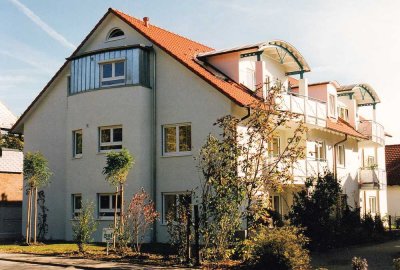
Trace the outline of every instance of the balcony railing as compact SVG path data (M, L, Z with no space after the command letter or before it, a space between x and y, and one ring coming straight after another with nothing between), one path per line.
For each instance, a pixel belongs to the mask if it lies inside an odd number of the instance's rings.
M296 164L293 169L293 173L295 181L293 182L296 184L304 184L306 178L311 177L316 177L316 176L324 174L324 173L328 168L328 164L326 160L310 159L305 159L303 160L299 160Z
M382 184L385 184L386 175L386 171L382 169L376 168L360 168L359 173L359 184L360 182L362 188L366 188L366 189L370 188L375 189L379 189Z
M309 97L303 96L299 94L291 92L293 93L284 93L282 96L283 100L281 105L281 109L285 110L305 116L305 122L311 124L323 127L326 127L327 109L326 102L322 101Z
M375 121L371 120L360 120L358 124L358 131L362 134L367 137L372 141L377 143L384 146L385 140L384 130L383 126Z

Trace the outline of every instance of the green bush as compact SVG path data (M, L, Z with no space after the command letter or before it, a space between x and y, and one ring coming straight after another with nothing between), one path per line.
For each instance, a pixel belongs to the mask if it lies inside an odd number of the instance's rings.
M304 236L299 228L291 226L282 226L284 227L268 228L265 227L259 230L255 236L251 239L246 241L246 250L243 252L246 266L251 269L264 269L267 264L269 269L280 270L287 270L291 269L298 270L302 270L311 269L309 252L305 247L309 240Z
M395 270L400 270L400 258L396 258L398 259L394 259L393 262L393 266Z
M73 236L74 240L78 246L79 252L84 253L85 251L85 245L93 239L91 237L93 232L96 231L97 225L93 216L94 209L94 205L91 201L91 203L83 203L80 214L72 222Z
M367 260L360 257L353 257L352 262L352 269L355 270L368 270L368 265Z

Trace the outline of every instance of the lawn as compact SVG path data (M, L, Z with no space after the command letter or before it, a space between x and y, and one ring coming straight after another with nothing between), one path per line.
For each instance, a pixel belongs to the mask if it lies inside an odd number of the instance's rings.
M45 244L26 246L18 244L3 244L5 245L0 244L0 252L9 253L28 253L32 254L53 255L63 255L74 254L78 253L78 248L76 244L72 243L49 243ZM105 253L105 249L104 245L91 244L87 246L87 250L89 254L101 254Z

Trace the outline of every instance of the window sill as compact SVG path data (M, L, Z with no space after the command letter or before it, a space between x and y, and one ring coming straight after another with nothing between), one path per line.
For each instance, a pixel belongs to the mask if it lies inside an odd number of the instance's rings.
M115 152L119 152L123 149L113 149L111 150L102 150L97 152L97 155L105 155L113 151Z
M192 156L192 152L185 152L179 153L179 152L177 153L165 153L161 156L162 158L177 157Z
M112 38L110 38L105 41L105 43L111 42L124 39L127 37L125 35L123 36Z
M76 155L78 156L74 156L73 155L72 160L78 159L82 159L84 157L81 155Z

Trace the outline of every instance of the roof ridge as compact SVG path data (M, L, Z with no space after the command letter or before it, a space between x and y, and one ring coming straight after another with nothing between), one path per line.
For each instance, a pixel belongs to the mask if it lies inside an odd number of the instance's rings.
M214 48L210 47L199 42L171 31L157 25L150 23L149 27L154 27L174 35L178 36L191 42L195 43L204 47L206 47L211 50L215 50ZM138 18L128 14L124 12L114 8L109 8L113 11L129 17L138 21L142 22L142 20Z

